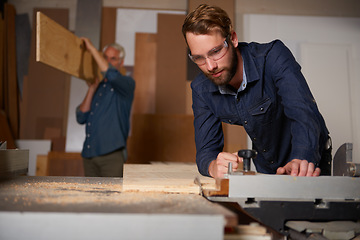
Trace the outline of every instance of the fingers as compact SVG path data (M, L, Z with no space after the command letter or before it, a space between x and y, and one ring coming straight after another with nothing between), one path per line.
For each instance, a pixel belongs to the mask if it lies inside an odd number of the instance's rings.
M305 177L319 176L320 174L320 168L316 168L315 170L315 164L310 162L310 164L307 160L293 159L292 161L287 164L291 171L291 176L301 176L299 177L307 176Z
M321 170L320 168L316 168L313 174L314 177L320 176Z
M277 170L276 174L281 175L285 174L285 168L281 167L280 166Z
M217 159L212 162L209 167L209 172L212 177L217 178L222 178L228 171L229 162L233 163L232 164L232 171L235 171L238 167L240 160L240 158L235 154L224 152L222 152L218 154Z

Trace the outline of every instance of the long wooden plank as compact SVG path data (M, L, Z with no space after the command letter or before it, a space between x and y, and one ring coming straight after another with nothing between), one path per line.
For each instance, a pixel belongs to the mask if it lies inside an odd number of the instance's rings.
M2 13L0 11L0 92L1 96L3 96L5 95L4 86L4 35L5 37L4 32L5 26ZM3 97L0 97L0 109L4 109L4 101Z
M123 191L128 192L150 192L171 193L194 194L201 194L202 188L203 189L215 189L216 187L214 178L205 177L200 175L195 164L183 163L155 163L153 164L124 164ZM195 178L199 179L202 186L201 190L199 185L194 182Z
M158 14L157 28L158 32L157 34L156 63L156 100L155 102L156 114L185 114L185 106L186 100L185 96L186 88L186 45L180 30L184 20L185 16L176 14ZM169 80L169 76L171 76L171 80Z
M155 114L156 84L156 63L157 41L156 39L157 35L152 33L136 33L135 61L134 72L134 78L136 82L135 95L132 111L133 111L133 114Z
M193 117L192 115L148 114L132 114L132 128L131 135L128 140L128 159L127 163L142 163L142 164L156 161L169 162L188 162L195 163L196 148L195 145L194 136Z
M95 76L101 77L99 74L98 69L90 53L86 50L82 40L78 37L51 19L41 12L37 12L37 27L36 50L36 61L41 62L57 69L84 80L90 82L94 80Z
M10 4L4 4L5 18L5 53L6 75L5 79L7 88L5 88L6 92L5 97L7 98L5 101L5 111L8 117L9 121L9 125L14 138L18 138L19 134L19 118L18 111L19 113L18 94L18 88L16 76L16 46L15 25L15 21L16 11L14 6Z

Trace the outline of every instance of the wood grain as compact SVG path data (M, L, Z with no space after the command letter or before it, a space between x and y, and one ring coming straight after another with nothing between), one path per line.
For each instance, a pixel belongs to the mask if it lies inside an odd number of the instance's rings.
M37 12L37 21L36 28L37 26L36 47L36 61L41 62L64 72L89 82L93 82L95 76L101 77L96 64L91 55L85 48L81 39L51 19L41 12Z
M135 95L132 110L134 114L155 114L156 84L156 59L157 45L156 34L148 33L136 33L135 63L134 70L134 78L136 82Z
M212 189L216 188L214 179L209 177L201 176L197 169L196 164L184 163L155 163L151 164L124 164L123 191L128 192L150 192L171 193L194 194L201 194L201 187L194 182L196 176L200 181L203 189Z

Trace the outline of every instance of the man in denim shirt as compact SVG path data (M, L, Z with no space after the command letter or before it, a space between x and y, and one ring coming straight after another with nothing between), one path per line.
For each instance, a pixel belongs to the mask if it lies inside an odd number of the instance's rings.
M90 84L88 91L83 101L78 107L76 111L77 122L81 124L86 124L86 136L83 147L82 153L85 176L100 177L123 177L123 165L126 160L126 143L130 127L130 112L134 96L135 82L132 78L121 74L120 70L123 65L125 50L119 45L115 43L111 44L104 48L103 57L87 38L83 38L87 50L91 53L104 77L102 80L96 79L94 83Z
M239 43L228 15L220 8L202 4L187 16L184 22L182 31L190 51L189 57L194 61L203 72L191 83L193 104L196 150L197 148L196 160L199 172L204 175L220 179L228 170L229 162L232 162L233 171L237 169L238 165L242 160L236 154L223 152L224 141L222 127L222 122L244 126L253 143L253 147L258 153L254 163L258 172L272 174L290 174L294 176L318 176L322 174L330 175L331 159L331 148L329 144L329 133L308 86L301 72L301 68L287 47L279 40L264 44L254 43Z

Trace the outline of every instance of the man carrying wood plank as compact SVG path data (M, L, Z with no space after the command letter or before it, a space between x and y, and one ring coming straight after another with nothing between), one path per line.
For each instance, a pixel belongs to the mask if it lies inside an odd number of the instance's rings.
M130 112L134 96L135 82L131 77L122 75L120 70L124 62L125 52L122 46L115 43L106 46L103 51L103 55L94 47L90 40L86 38L82 38L87 49L91 53L103 76L103 79L96 78L93 83L88 83L89 88L83 102L77 107L76 112L77 122L80 124L86 124L86 136L83 147L82 154L83 159L85 176L100 177L123 177L123 165L127 158L126 143L130 127Z

